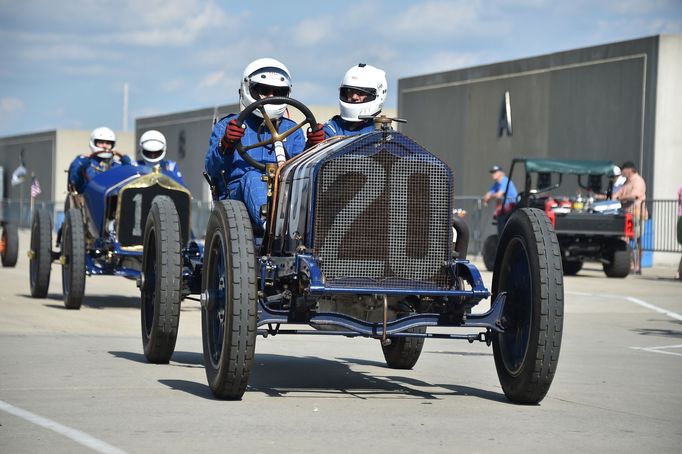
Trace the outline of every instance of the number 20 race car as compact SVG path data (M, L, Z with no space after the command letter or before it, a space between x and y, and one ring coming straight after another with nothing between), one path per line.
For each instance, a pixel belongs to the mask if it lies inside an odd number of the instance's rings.
M496 367L504 394L515 403L538 403L547 394L557 366L563 327L563 277L559 244L546 214L536 209L519 209L508 221L498 243L491 293L484 285L478 270L466 258L467 229L458 230L457 242L453 251L452 173L446 164L410 139L390 127L392 119L376 117L377 131L357 136L331 138L288 161L280 168L250 160L246 150L265 144L277 146L297 128L317 123L309 109L294 99L273 97L253 103L236 119L240 125L250 113L259 108L270 137L250 147L236 145L243 158L262 171L268 186L268 206L262 210L267 227L264 235L256 237L243 202L235 200L215 200L207 228L201 275L201 301L204 360L210 390L219 398L240 400L245 392L253 364L256 337L286 334L326 334L379 339L388 367L407 370L416 364L426 338L458 339L492 345ZM303 112L305 120L285 133L277 133L263 106L269 104L287 104ZM471 308L491 297L490 309L484 313L473 313ZM430 333L428 327L447 328ZM160 347L172 353L172 346Z

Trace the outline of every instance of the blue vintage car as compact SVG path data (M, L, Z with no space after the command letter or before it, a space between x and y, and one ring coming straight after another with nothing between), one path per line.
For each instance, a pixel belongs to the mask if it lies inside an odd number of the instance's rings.
M215 200L206 231L200 295L204 360L209 387L215 396L226 399L241 399L246 390L253 364L256 338L287 334L359 336L380 340L387 366L408 370L416 364L426 338L458 339L492 345L497 371L505 395L515 403L537 403L547 394L557 366L562 334L563 308L563 280L559 244L546 214L536 209L518 210L507 224L499 242L491 294L478 271L466 258L468 230L453 218L452 199L453 174L446 164L409 138L391 128L392 118L375 118L376 131L358 136L331 138L286 162L282 167L249 161L263 172L269 195L265 217L267 229L262 237L255 237L245 204L236 200ZM301 111L306 119L295 127L317 124L311 112L297 100L276 97L262 100L247 107L236 120L240 123L253 111L259 108L272 137L249 147L236 145L244 160L250 160L246 151L265 142L279 147L290 132L277 133L263 106L284 103ZM472 307L491 297L490 310L472 314ZM452 226L458 231L454 249ZM431 333L427 327L447 328Z
M190 228L190 210L191 194L171 172L167 174L158 167L121 165L99 174L90 180L82 194L70 191L65 206L64 220L57 234L56 249L52 248L52 221L49 213L43 209L36 210L33 217L29 255L30 261L30 288L32 297L43 298L47 295L52 261L58 261L62 267L63 300L67 309L80 309L84 297L86 275L117 275L136 280L142 289L142 302L143 308L142 333L148 340L166 336L165 342L174 344L182 294L198 293L201 279L188 276L183 280L182 273L193 268L192 261L201 261L202 246L193 240ZM154 360L164 355L151 341L144 351ZM156 277L157 262L166 267L163 276ZM145 284L142 271L146 262L149 279ZM150 288L148 282L160 284L162 288Z

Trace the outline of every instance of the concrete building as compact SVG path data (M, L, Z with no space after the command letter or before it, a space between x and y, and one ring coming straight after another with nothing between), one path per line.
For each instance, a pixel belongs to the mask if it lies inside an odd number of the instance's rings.
M398 83L398 114L409 121L400 129L450 164L455 173L455 190L457 195L482 195L492 183L487 170L495 163L507 169L512 158L521 156L584 159L609 159L619 164L629 160L635 162L648 185L648 198L672 199L682 179L682 117L679 113L682 97L682 35L656 36L463 69L400 79ZM505 118L505 93L509 94L511 129L500 129L500 121Z

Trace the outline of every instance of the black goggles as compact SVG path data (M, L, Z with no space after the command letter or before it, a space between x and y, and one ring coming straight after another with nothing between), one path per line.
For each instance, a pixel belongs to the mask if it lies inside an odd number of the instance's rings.
M290 91L289 87L279 87L257 83L250 86L250 93L254 99L258 99L262 96L266 96L287 97Z
M162 155L164 151L163 148L155 151L145 150L144 149L142 154L149 159L155 159Z
M362 102L368 102L372 101L376 99L376 91L373 89L361 87L342 86L340 89L340 100L347 102L353 102L352 97L355 94L366 97Z

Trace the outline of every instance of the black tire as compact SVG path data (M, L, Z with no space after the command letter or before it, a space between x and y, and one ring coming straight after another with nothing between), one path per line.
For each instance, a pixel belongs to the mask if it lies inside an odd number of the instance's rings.
M490 235L485 239L482 249L482 256L485 267L488 271L494 271L495 261L499 239L498 235Z
M83 218L80 210L76 209L69 209L65 214L64 221L62 225L62 255L60 259L62 263L62 278L63 298L64 304L67 309L80 309L84 298L86 273L85 262L85 239Z
M179 216L173 201L167 196L157 196L153 201L146 221L144 233L142 268L143 278L141 289L141 330L144 354L148 361L153 363L164 364L169 362L173 354L177 339L180 313L182 282L181 238Z
M209 218L205 242L202 283L202 333L205 368L210 389L215 397L232 400L241 399L246 389L252 367L255 349L257 314L256 262L252 229L249 216L243 203L235 200L217 201Z
M523 404L536 404L542 400L548 391L557 367L562 337L563 321L563 278L559 245L556 235L548 218L540 209L519 209L511 216L505 227L500 240L493 278L493 299L503 291L507 294L502 320L505 329L504 333L494 333L492 340L496 368L504 394L513 402Z
M384 357L389 368L396 369L412 369L418 360L420 356L424 343L425 338L421 337L399 337L391 339L391 344L382 347ZM410 332L422 334L426 333L426 326L414 328L407 330Z
M608 263L603 263L603 269L607 277L614 278L624 278L629 275L631 264L631 251L629 246L623 241L618 242L610 252L608 258L607 257Z
M48 292L50 279L52 258L51 241L51 235L52 225L49 213L44 209L36 209L33 215L31 230L29 269L30 289L31 296L35 298L45 298Z
M12 223L8 223L4 225L2 236L2 240L4 244L4 248L2 252L1 259L3 267L14 267L17 262L19 245L18 232L18 228L16 224Z
M567 261L563 261L563 274L566 276L573 276L577 274L581 270L583 266L583 262L580 260L571 260Z

